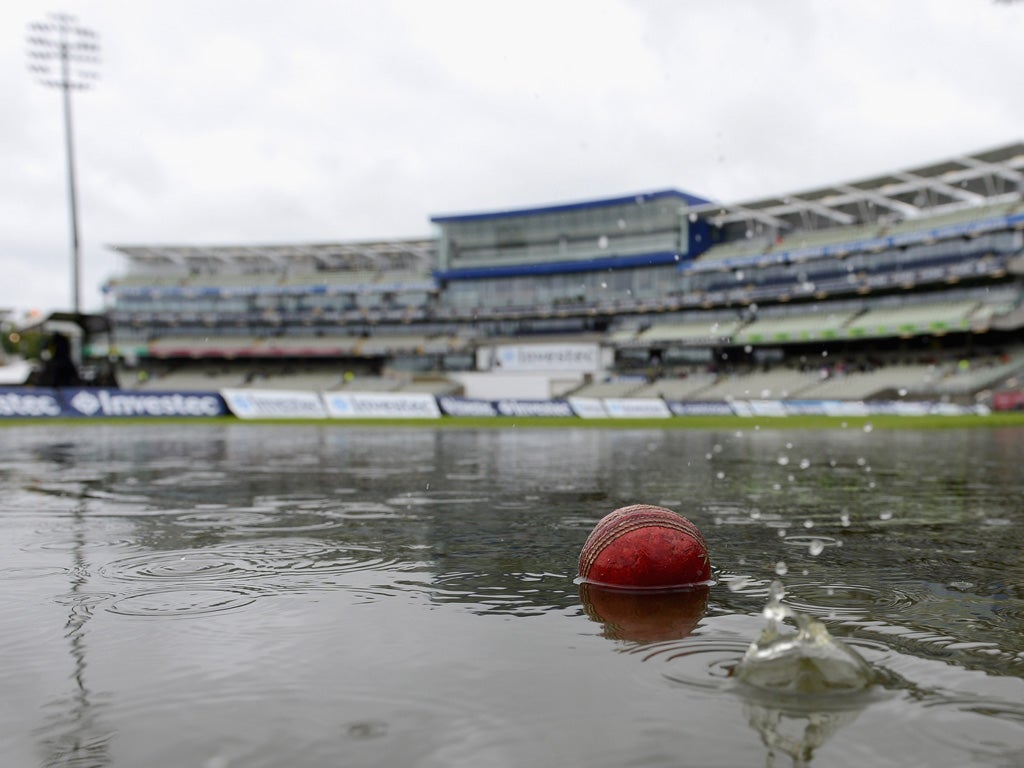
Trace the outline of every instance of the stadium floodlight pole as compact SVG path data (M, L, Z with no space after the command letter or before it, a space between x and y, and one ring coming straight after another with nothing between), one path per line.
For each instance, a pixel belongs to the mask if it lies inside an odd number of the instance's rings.
M72 132L71 91L88 89L98 77L99 50L98 37L95 32L79 25L75 16L62 13L50 13L46 21L29 23L27 36L29 68L43 85L62 89L67 166L71 234L72 282L73 311L80 312L80 247L78 227L77 196Z

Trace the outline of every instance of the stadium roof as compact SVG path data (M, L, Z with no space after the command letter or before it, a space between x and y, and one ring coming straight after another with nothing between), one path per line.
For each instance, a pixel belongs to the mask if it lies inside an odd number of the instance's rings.
M1024 190L1024 143L1019 142L986 151L956 156L940 162L849 182L776 197L768 197L737 204L706 203L692 208L690 214L699 216L720 227L736 224L786 231L817 229L864 224L893 223L956 209L985 206L1020 198Z
M248 267L253 271L268 271L283 270L290 264L303 261L314 263L326 270L342 269L361 270L392 269L417 269L428 270L431 266L436 243L432 238L311 244L239 245L184 246L176 245L109 246L131 260L151 264L163 263L172 266L195 267L208 264Z
M633 204L641 204L658 200L671 199L679 201L688 206L700 206L712 203L708 200L688 193L673 189L666 189L657 191L585 201L479 213L432 216L431 222L440 224L469 222L579 211Z

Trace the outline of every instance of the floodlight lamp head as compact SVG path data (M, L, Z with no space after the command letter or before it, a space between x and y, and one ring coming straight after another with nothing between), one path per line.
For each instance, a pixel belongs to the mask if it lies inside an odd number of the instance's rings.
M32 22L28 25L29 33L25 39L28 45L29 69L43 85L67 89L82 90L89 88L98 77L99 51L98 36L94 31L77 24L74 16L67 14L51 13L48 22Z

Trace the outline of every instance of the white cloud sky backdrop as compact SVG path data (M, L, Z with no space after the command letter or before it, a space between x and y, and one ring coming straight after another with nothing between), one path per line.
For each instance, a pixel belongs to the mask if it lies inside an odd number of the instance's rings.
M237 244L323 242L427 235L432 214L495 210L675 188L727 203L798 191L1019 141L1024 135L1020 77L1024 69L1024 4L979 0L515 0L298 0L287 4L265 0L68 0L63 8L31 0L6 0L0 7L0 89L6 102L0 128L0 308L67 309L71 303L70 238L60 91L39 85L27 69L26 26L53 11L67 11L101 36L100 82L73 98L85 310L102 307L101 283L124 268L109 244Z

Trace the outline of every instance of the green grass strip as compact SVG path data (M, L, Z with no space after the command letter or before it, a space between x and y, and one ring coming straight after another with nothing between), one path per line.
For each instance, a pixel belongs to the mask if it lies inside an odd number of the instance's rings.
M443 417L439 419L238 419L234 417L202 418L168 417L138 418L131 417L94 419L88 418L0 419L0 427L44 428L58 426L88 427L122 425L143 425L156 428L162 425L273 425L327 427L470 429L553 428L564 429L644 429L665 430L686 429L709 430L811 430L831 429L838 430L895 430L1024 427L1024 412L995 412L988 415L945 415L901 416L897 415L849 416L797 415L781 417L717 415L680 416L668 418L633 419L624 418L586 419L571 417Z

